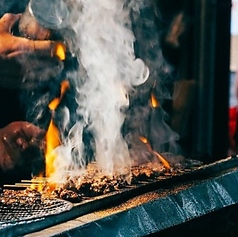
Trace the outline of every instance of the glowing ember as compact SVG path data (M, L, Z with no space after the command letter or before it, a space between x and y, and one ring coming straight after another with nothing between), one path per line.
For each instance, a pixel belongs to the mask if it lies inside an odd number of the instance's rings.
M170 170L171 168L170 164L168 162L163 156L158 153L154 151L153 152L159 159L163 164L167 170Z
M145 144L146 144L148 151L152 153L160 160L167 170L171 170L171 167L168 161L161 155L152 149L151 145L149 143L148 139L144 137L139 137L140 140Z

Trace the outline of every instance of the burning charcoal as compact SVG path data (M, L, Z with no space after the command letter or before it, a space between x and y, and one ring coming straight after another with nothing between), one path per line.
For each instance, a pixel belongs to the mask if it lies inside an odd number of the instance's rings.
M143 164L139 166L136 166L132 168L132 183L138 183L138 181L146 181L149 179L154 179L160 175L164 174L166 171L164 167L160 164L158 163L148 162L150 163Z
M138 169L134 169L132 172L132 177L133 183L135 183L139 181L145 181L149 179L149 178L153 178L154 177L154 173L151 169L147 168L141 169L143 168L136 168Z
M81 192L86 196L93 197L91 196L96 196L108 193L114 191L115 191L124 186L127 183L118 177L113 177L101 176L103 177L98 177L91 180L83 180L80 188L80 192Z
M23 192L24 194L30 197L39 197L40 198L41 197L41 193L39 191L31 189L25 189Z
M38 192L34 190L26 189L28 190L18 190L20 191L12 190L5 190L0 196L0 222L15 222L21 220L29 220L33 218L45 216L62 212L62 211L71 209L72 207L69 202L54 198L50 197L46 197L42 195ZM74 197L73 195L70 196Z
M75 183L72 179L69 179L63 186L63 187L61 188L66 189L74 191L78 191L77 190Z
M119 180L114 180L112 183L113 186L115 190L118 190L128 185L128 184L125 180L121 179L117 179Z
M80 202L83 196L88 197L92 197L101 195L106 194L110 192L116 191L124 187L128 186L127 178L129 173L128 171L123 174L111 176L106 175L101 172L94 163L88 165L87 170L84 175L80 176L70 177L67 178L66 182L58 186L54 187L53 192L49 184L45 183L43 191L45 196L48 192L48 195L66 200L73 202ZM159 176L166 175L173 175L181 172L181 169L174 167L168 172L163 165L159 162L154 162L150 162L144 163L137 166L133 166L130 171L131 175L131 183L136 184L141 181L147 181L158 178ZM25 190L25 195L32 196L36 199L37 195L40 200L42 194L36 191L30 190Z
M13 206L24 207L28 206L30 207L35 203L41 203L41 195L35 193L32 196L29 190L16 191L14 190L4 190L4 193L1 195L0 196L1 203L8 206L9 207L15 207Z
M82 183L79 189L79 191L85 195L86 196L91 196L90 193L91 182L87 181L87 182Z
M63 189L61 187L57 187L59 188L54 189L51 194L54 196L59 197L61 192L62 192Z
M75 203L80 202L82 199L81 195L71 190L64 189L60 194L59 198L60 197L62 199Z

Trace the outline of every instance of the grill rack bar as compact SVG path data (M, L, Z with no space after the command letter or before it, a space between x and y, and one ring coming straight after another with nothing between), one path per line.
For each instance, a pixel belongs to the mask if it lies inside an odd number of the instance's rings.
M82 202L74 204L74 207L68 212L62 213L56 216L58 218L46 217L43 219L36 220L37 224L33 221L28 221L26 226L26 223L21 223L16 226L12 226L10 225L5 228L1 229L0 226L0 233L7 234L12 232L16 235L25 234L33 232L65 222L91 213L96 211L123 203L132 198L146 193L155 191L159 192L163 190L168 190L168 194L169 196L172 187L184 183L188 183L194 185L208 179L212 179L227 172L233 171L238 169L238 162L237 155L233 157L229 157L207 165L204 165L195 169L190 172L179 175L171 176L158 177L158 179L152 180L137 185L133 185L118 191L92 198L86 198L82 200Z

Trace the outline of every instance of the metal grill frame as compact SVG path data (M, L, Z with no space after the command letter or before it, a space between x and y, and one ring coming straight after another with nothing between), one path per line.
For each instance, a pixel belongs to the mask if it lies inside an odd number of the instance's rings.
M160 192L160 190L168 190L167 197L163 195L163 197L153 201L159 203L163 200L167 200L171 194L171 187L177 185L179 186L185 182L187 182L193 186L197 187L201 186L200 183L205 182L211 183L217 177L223 179L223 174L227 172L227 178L231 177L233 182L238 180L233 178L233 174L237 175L238 169L238 156L235 157L229 157L207 165L204 165L190 172L179 175L167 177L163 177L162 179L151 180L140 185L128 187L122 190L93 198L89 198L88 200L84 200L80 203L74 204L74 207L70 211L61 213L52 218L52 216L47 216L43 218L21 222L16 225L11 225L0 227L0 235L2 234L6 236L17 236L26 234L30 237L30 233L46 229L46 228L55 227L60 224L67 222L74 219L89 215L99 210L100 210L121 204L130 199L139 195L154 191L156 192ZM188 188L184 187L178 193L190 192L191 187ZM146 203L139 205L138 208L143 207ZM88 227L89 223L82 222ZM233 186L231 190L235 190ZM238 194L236 191L234 195ZM221 206L217 207L221 209ZM116 219L117 215L115 215Z
M20 221L27 221L52 215L56 215L69 210L73 208L73 204L67 201L61 199L47 198L35 198L35 203L27 203L27 199L32 199L32 197L24 196L20 196L16 198L12 197L6 197L3 193L0 197L0 225L13 224ZM3 201L7 199L12 199L15 201L11 204L4 204Z

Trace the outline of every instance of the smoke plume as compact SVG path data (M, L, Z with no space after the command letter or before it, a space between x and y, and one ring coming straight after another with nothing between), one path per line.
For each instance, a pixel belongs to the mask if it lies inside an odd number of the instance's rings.
M177 136L168 126L165 121L166 114L161 106L153 112L150 105L150 97L153 90L161 105L166 98L171 97L167 85L171 79L169 75L171 69L164 59L159 45L159 32L155 25L152 7L148 1L124 0L65 0L64 3L67 7L69 13L67 18L59 31L69 51L68 59L70 67L64 71L59 80L55 82L53 88L59 88L60 80L67 79L70 83L70 88L54 116L61 134L62 145L56 148L57 156L55 163L57 169L56 176L61 175L66 171L78 173L81 168L85 168L87 162L96 161L100 169L106 174L123 173L125 168L129 169L133 162L137 162L147 156L148 152L139 139L139 135L149 138L154 150L165 151L165 147L175 147ZM44 114L48 114L47 104L57 93L57 89L51 89L40 96L42 91L35 92L33 98L37 98L38 103L33 105L29 113L34 117L34 122L43 120Z

